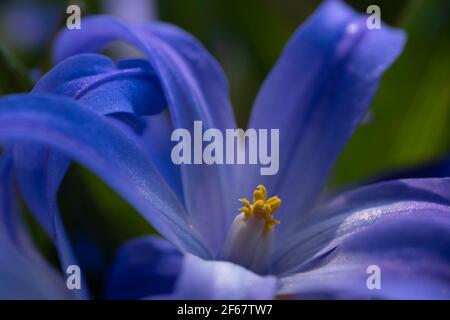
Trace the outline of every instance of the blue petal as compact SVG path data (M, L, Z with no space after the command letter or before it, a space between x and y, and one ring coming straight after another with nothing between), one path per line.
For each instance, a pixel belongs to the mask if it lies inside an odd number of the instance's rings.
M30 142L15 143L13 148L14 158L14 166L19 187L24 200L34 216L54 242L61 264L63 271L70 265L79 265L74 255L60 215L56 199L58 190L70 162L68 158L57 150L51 150L43 145ZM87 287L84 283L81 290L74 292L81 298L85 298L89 295L87 292Z
M163 110L160 114L144 117L145 129L139 139L140 143L147 152L150 157L159 171L181 200L184 200L181 178L180 168L173 163L171 157L172 146L168 142L173 131L173 125L167 112Z
M210 257L209 252L200 240L195 229L189 221L185 212L174 193L161 177L142 150L125 134L106 119L92 111L88 110L72 100L56 96L24 95L15 95L0 99L0 134L1 140L25 140L47 144L58 149L87 167L95 173L132 205L167 238L183 251L188 251L203 257ZM56 226L55 231L61 230Z
M146 237L133 240L125 244L118 252L108 278L106 293L106 298L111 299L140 299L149 296L171 294L173 291L178 274L180 270L183 256L172 244L165 240L155 237Z
M276 241L280 243L301 225L301 216L313 206L319 194L331 167L341 150L367 112L371 101L378 87L382 74L401 53L404 42L404 34L400 31L383 26L381 30L369 30L366 26L366 16L357 14L341 1L326 1L294 35L285 48L279 60L264 83L255 103L249 126L253 128L271 128L280 129L280 165L279 174L272 176L259 176L259 168L253 168L242 173L244 177L243 193L249 193L255 185L262 183L272 192L278 194L284 203L276 217L282 221L277 228Z
M13 182L12 157L9 147L6 149L0 158L0 284L0 299L62 299L72 297L66 287L65 289L63 278L41 258L39 254L33 246L31 241L20 218L18 207L16 202Z
M258 299L270 299L274 297L277 287L277 281L275 277L269 276L260 276L238 265L229 262L219 261L206 261L192 255L186 255L183 264L181 272L175 288L175 292L171 298L178 299L231 299L235 300Z
M186 128L192 132L194 120L202 120L204 129L217 128L221 130L236 127L228 97L228 86L224 75L217 63L194 38L176 27L165 24L124 24L111 17L101 16L83 19L83 28L74 32L65 31L59 36L55 49L55 60L59 61L74 54L99 50L111 41L118 40L126 41L146 54L159 80L167 101L174 128ZM224 240L235 211L234 187L233 166L182 165L183 191L185 198L185 204L194 224L195 224L214 252L218 252Z
M43 77L34 87L33 92L38 93L52 93L71 97L83 102L82 106L93 110L101 114L122 113L138 116L151 115L160 112L165 106L164 96L152 70L147 62L143 60L128 60L120 61L116 64L106 57L95 54L86 54L69 58L59 64ZM19 185L26 202L38 220L54 241L63 267L77 263L73 253L61 220L56 198L61 183L71 160L56 150L52 150L45 146L32 143L22 143L14 147L14 159ZM167 170L168 165L164 164L160 161L154 161L158 169L162 168L162 174L170 172L168 182L179 195L181 186L179 172L172 166ZM140 142L140 137L135 137L136 141Z
M284 245L272 256L273 266L273 272L277 274L290 273L306 267L311 263L319 258L330 254L345 238L374 224L382 223L385 218L405 217L429 210L434 211L441 210L450 216L450 179L412 179L386 182L354 190L338 197L323 208L317 210L310 215L309 219L297 234L287 239Z
M13 243L21 250L28 251L31 243L27 233L24 229L20 217L19 210L14 187L13 165L11 148L7 147L0 156L0 233L5 234L9 239Z
M448 249L450 245L450 206L443 209L431 209L415 210L414 213L403 216L385 218L369 227L351 235L341 242L330 257L318 267L281 279L281 289L279 293L283 295L294 295L299 298L380 299L450 299L450 253ZM369 289L367 282L374 283L368 278L378 272L380 283L379 289Z
M89 106L102 114L109 114L121 112L126 112L140 116L156 114L162 111L166 105L163 93L156 77L150 65L144 60L130 60L120 61L116 64L110 59L104 56L96 54L82 54L67 59L60 63L48 72L33 88L33 92L42 93L49 93L71 97Z
M66 288L64 279L54 271L50 266L39 263L36 263L36 259L31 259L20 251L3 233L0 233L0 299L68 299L72 298L71 292Z

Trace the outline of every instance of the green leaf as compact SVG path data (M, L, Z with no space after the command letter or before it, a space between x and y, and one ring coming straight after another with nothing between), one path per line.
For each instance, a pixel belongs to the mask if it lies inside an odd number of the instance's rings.
M334 184L340 185L374 176L383 172L419 165L439 158L449 150L450 138L448 127L450 122L450 2L446 0L428 1L420 0L411 2L402 20L401 27L405 29L408 35L408 41L404 52L398 61L386 74L372 107L372 120L358 129L341 156L335 170Z

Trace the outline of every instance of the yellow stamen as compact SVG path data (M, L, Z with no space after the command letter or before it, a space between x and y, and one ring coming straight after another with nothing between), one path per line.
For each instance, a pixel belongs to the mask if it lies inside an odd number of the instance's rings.
M273 196L267 200L267 193L266 188L262 185L258 185L254 192L253 197L253 204L248 200L244 198L238 200L245 205L238 210L244 213L245 220L246 220L253 216L264 219L265 221L265 231L269 231L273 229L275 225L280 223L280 221L272 218L275 211L279 208L281 204L281 200L277 196Z

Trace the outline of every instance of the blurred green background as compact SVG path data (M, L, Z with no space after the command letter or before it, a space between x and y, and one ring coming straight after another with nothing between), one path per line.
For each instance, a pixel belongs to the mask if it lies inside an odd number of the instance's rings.
M157 19L177 24L197 37L221 63L230 81L232 103L240 126L245 127L254 98L262 82L277 59L284 45L294 31L319 4L318 0L213 0L163 0L159 1L125 0L119 5L117 0L89 1L0 1L1 50L0 61L0 94L29 90L33 81L50 67L49 54L53 37L64 24L67 16L65 10L68 4L80 4L84 15L109 12L124 17L123 5L142 7L123 18L140 20ZM330 185L338 188L372 178L384 173L430 163L447 156L450 150L449 126L450 122L450 0L383 0L353 0L347 2L363 13L371 3L380 6L383 20L391 25L405 29L408 34L408 43L402 56L386 74L372 107L372 113L351 140L334 168ZM72 235L76 239L80 233L88 244L93 239L102 247L107 249L104 259L110 261L114 247L131 237L152 232L151 227L131 208L85 169L74 165L65 181L59 197L65 221L73 230ZM51 246L35 225L36 236L44 250ZM37 21L23 26L21 17L37 16Z

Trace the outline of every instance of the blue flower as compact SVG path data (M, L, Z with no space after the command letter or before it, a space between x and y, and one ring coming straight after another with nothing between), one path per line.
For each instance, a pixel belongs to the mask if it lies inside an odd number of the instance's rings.
M278 297L299 298L450 298L450 180L445 178L398 180L376 184L351 191L317 207L319 193L337 156L367 112L383 73L400 54L404 43L404 33L385 26L379 30L368 30L365 16L358 15L341 2L331 0L324 3L293 36L257 96L249 128L280 128L280 172L274 176L261 176L255 166L221 165L174 165L170 160L170 134L174 128L192 129L195 120L201 120L206 128L236 128L228 96L228 86L221 68L197 41L180 29L166 24L127 24L110 17L101 16L83 19L82 30L64 31L57 39L54 58L59 64L42 78L31 93L0 98L0 137L6 146L1 159L0 226L6 232L0 232L0 296L5 297L72 297L61 277L37 255L19 221L12 195L12 178L14 173L24 200L56 245L63 268L76 262L59 214L56 196L71 159L81 163L101 178L147 219L165 239L150 237L133 240L120 249L110 273L105 295L109 298L265 299ZM132 59L115 62L94 52L115 40L125 41L142 51L148 59ZM368 283L373 265L381 271L380 288L373 289ZM237 211L237 198L247 198L241 212ZM77 297L85 298L89 295L84 284Z

